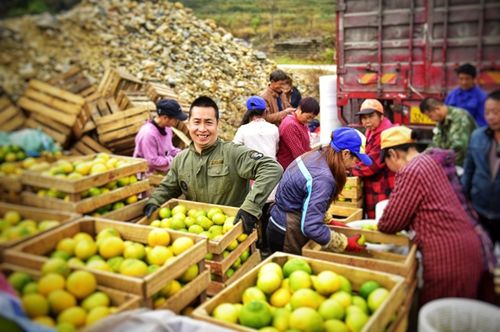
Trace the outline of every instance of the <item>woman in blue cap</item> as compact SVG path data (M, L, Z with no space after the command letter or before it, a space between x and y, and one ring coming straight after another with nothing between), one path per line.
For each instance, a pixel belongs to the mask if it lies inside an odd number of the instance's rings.
M346 181L346 172L350 169L359 161L369 166L373 161L364 153L365 137L360 132L352 128L342 127L333 131L331 141L329 145L319 150L309 152L297 158L285 171L278 187L274 204L271 208L271 216L267 228L267 237L269 246L272 252L281 251L300 255L303 245L310 239L322 245L324 250L335 251L360 251L365 248L358 244L359 235L348 238L342 234L331 231L324 221L325 214L329 205L341 192Z

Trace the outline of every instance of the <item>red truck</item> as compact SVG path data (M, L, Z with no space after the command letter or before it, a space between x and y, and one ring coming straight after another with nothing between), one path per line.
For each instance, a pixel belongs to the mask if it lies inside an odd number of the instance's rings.
M404 124L414 127L428 127L432 123L428 117L421 114L417 105L424 97L433 96L443 99L447 93L458 85L454 69L465 62L476 66L479 73L478 82L484 90L489 91L500 88L500 1L496 0L338 0L337 5L337 29L336 42L338 119L344 124L359 127L359 120L355 115L362 101L367 98L376 98L383 102L387 113L394 123Z

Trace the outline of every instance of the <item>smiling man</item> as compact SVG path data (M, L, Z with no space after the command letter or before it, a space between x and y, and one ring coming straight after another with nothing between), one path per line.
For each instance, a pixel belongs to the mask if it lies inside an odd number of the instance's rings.
M144 209L145 215L149 217L160 205L172 198L177 198L183 193L187 200L238 207L240 208L235 220L241 219L246 233L250 233L262 212L262 208L267 198L282 176L282 169L278 163L271 158L241 145L237 145L231 142L225 142L218 138L219 111L216 103L209 97L203 96L196 99L190 107L188 126L190 135L193 141L189 148L181 152L173 161L170 171L162 182L152 195ZM256 180L250 190L250 180Z

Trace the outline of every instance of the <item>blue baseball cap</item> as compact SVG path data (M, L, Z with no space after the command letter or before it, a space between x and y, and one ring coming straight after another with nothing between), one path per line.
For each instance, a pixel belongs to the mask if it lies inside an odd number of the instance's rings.
M162 99L164 100L159 100L156 105L158 115L165 115L170 117L175 118L181 121L185 121L187 119L187 115L182 111L181 107L177 101L172 99Z
M368 166L372 165L372 161L370 157L365 154L365 148L366 138L362 133L355 129L347 127L342 127L335 129L332 133L332 139L330 143L331 147L337 152L344 150L348 150L357 156L362 163Z
M252 96L247 100L246 105L247 110L251 111L256 110L262 110L262 111L266 110L266 103L264 99L262 97L258 96Z

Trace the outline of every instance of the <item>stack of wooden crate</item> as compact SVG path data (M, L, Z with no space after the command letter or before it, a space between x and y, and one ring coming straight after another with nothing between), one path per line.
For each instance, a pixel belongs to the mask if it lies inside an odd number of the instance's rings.
M120 91L124 90L133 91L138 91L143 89L144 82L134 76L122 68L107 68L105 73L99 85L98 90L101 96L107 97L111 96L116 97Z
M391 235L382 233L377 231L357 229L346 227L329 226L333 230L349 237L359 234L365 237L367 243L373 243L391 246L393 252L380 250L376 247L373 249L367 249L362 253L340 252L331 252L323 251L319 244L311 240L303 247L302 252L303 256L313 258L324 261L332 262L398 275L404 278L405 282L406 299L401 305L399 312L399 319L394 326L398 328L394 331L406 331L408 324L408 318L412 304L413 297L417 285L416 274L418 263L416 259L417 246L406 236L402 235Z
M142 159L133 158L121 156L110 155L109 157L120 161L125 164L117 168L93 175L84 176L78 179L71 179L52 176L41 172L27 171L22 174L21 179L24 186L21 197L23 204L85 214L93 213L100 208L126 199L132 196L137 196L148 191L150 188L148 180L142 180L107 192L96 196L87 197L85 192L94 187L104 186L118 179L145 172L148 168L147 162ZM64 199L40 195L36 193L41 189L52 190L56 190L64 194ZM96 155L89 155L80 157L69 157L68 161L74 161L87 162L94 159Z
M82 134L86 123L88 119L88 113L85 106L85 98L41 81L35 80L31 80L23 95L18 101L18 106L30 114L25 126L32 128L40 128L64 147L69 145L73 133L77 136Z
M334 203L339 206L353 207L362 208L363 204L363 196L362 183L361 178L353 176L354 177L348 177L345 185L342 191L339 195L339 199Z
M210 258L206 260L206 264L210 269L212 275L212 279L208 288L207 292L209 296L213 296L221 290L226 287L248 271L260 261L260 254L256 247L257 235L256 229L247 238L240 242L234 250L230 251L227 248L234 244L243 234L243 227L240 221L234 227L217 239L209 239L208 244L208 251ZM181 204L185 206L189 209L203 210L207 211L211 208L220 208L226 216L231 216L233 217L237 214L238 208L213 204L203 203L176 199L172 199L161 206L171 209L177 205ZM153 220L158 219L158 209L149 218L145 217L137 222L138 224L149 225ZM245 250L247 251L244 263L241 258ZM233 270L234 274L227 274L229 268ZM236 265L239 268L235 269Z
M142 277L128 276L79 265L69 265L78 270L86 270L92 272L100 285L138 296L142 299L142 305L153 308L155 295L173 280L178 279L193 265L197 264L200 271L197 276L155 309L168 309L178 313L194 302L201 303L205 297L205 290L209 282L209 272L204 269L203 260L207 252L207 239L192 234L168 231L172 242L181 237L188 237L193 240L194 245L152 272ZM4 262L11 264L17 264L29 269L40 270L42 266L48 259L48 255L55 250L58 242L62 239L72 237L78 233L87 233L94 239L99 232L107 228L112 228L118 232L123 241L137 242L147 246L149 234L154 228L128 223L123 223L100 218L85 217L47 232L33 239L25 241L5 252Z

